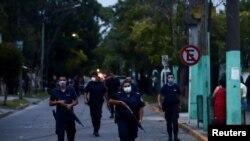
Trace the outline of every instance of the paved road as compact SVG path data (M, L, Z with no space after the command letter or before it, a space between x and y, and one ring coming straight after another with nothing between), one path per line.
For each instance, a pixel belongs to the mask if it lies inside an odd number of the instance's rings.
M58 138L54 132L55 130L55 122L51 112L54 107L48 107L48 98L47 100L42 101L36 105L32 105L20 111L18 111L6 117L0 119L0 137L1 141L54 141ZM101 127L100 132L100 137L95 137L92 135L93 129L91 123L88 106L84 105L82 102L82 97L79 98L80 103L75 107L75 112L85 126L84 128L77 124L76 141L113 141L119 141L117 130L117 126L114 122L113 119L109 119L109 113L106 106L103 106L103 115ZM140 130L138 136L137 141L166 141L167 139L165 121L158 113L152 111L152 108L149 104L145 109L143 124L146 132ZM192 136L181 129L179 136L182 141L195 141L196 139Z

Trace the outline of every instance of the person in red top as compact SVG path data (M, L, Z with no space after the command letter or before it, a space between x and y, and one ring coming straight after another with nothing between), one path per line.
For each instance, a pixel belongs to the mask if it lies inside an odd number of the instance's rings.
M213 93L214 103L214 119L215 117L214 122L215 124L219 124L221 125L226 124L226 83L225 79L221 79L219 82L219 84L215 89Z

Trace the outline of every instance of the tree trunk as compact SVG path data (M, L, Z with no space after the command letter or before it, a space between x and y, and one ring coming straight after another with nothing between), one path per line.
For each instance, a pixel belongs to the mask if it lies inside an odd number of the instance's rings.
M8 91L6 87L6 84L3 84L4 86L3 85L4 89L4 98L3 105L7 105Z

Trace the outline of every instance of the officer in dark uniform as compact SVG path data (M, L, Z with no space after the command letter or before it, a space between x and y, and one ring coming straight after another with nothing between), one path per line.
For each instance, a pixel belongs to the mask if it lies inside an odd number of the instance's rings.
M172 129L173 131L174 137L174 141L179 141L178 136L178 123L180 104L180 91L178 85L174 83L174 76L172 73L168 73L167 76L167 84L163 85L163 86L161 89L157 99L159 105L165 113L165 117L167 124L167 130L169 138L168 141L172 141Z
M132 88L132 86L131 81L125 80L124 81L122 85L122 90L116 94L109 100L109 104L112 105L116 105L115 110L115 120L118 126L118 130L120 139L120 141L134 141L137 136L138 128L138 124L139 122L140 125L142 120L143 114L143 108L145 104L139 93L135 92ZM136 119L132 116L127 107L127 106L132 110L135 115ZM135 121L138 120L138 123Z
M68 141L74 141L76 131L75 124L74 116L73 118L72 115L69 110L73 110L73 106L77 105L79 103L78 102L75 91L72 87L67 87L66 84L66 77L64 76L60 76L59 79L58 83L59 87L57 87L49 91L51 94L50 100L49 103L50 106L56 106L56 114L54 115L56 120L56 133L58 137L58 141L64 141L65 130L66 130Z
M107 97L106 88L104 84L96 72L95 72L93 73L92 74L91 81L89 82L85 88L84 101L85 104L89 105L91 118L92 120L92 124L94 128L93 135L97 137L98 135L99 137L99 131L101 122L102 112L102 108L105 96L107 102Z
M120 88L120 82L112 72L111 74L110 72L109 77L105 82L105 86L106 84L108 95L108 99L112 98L113 95L117 93L118 93L118 92ZM109 106L111 114L110 118L113 118L114 116L114 106L112 105Z

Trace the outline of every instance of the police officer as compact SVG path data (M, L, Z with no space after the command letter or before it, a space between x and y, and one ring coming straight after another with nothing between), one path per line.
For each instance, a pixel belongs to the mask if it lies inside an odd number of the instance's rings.
M54 115L56 120L56 133L58 137L58 141L64 141L65 130L66 130L68 141L74 141L76 130L75 125L75 121L72 115L69 110L73 110L73 106L77 105L79 103L78 102L75 91L72 87L67 87L66 84L66 77L62 75L62 76L59 77L58 84L59 87L57 87L49 91L51 94L50 100L49 103L50 106L56 106L56 114Z
M105 86L101 79L95 71L94 73L92 73L91 81L89 82L85 88L84 101L85 104L89 105L91 118L92 120L92 124L94 128L93 135L97 137L99 136L99 131L101 122L102 112L102 108L104 100L104 96L107 102L106 86L105 88Z
M106 79L105 84L107 88L108 95L108 99L109 99L115 94L119 91L120 87L120 82L116 76L112 73L111 74L110 72L109 77L110 78ZM109 106L110 110L111 113L110 118L114 118L114 107L115 106L111 105Z
M139 93L135 92L132 88L132 86L131 81L125 80L123 81L121 91L115 95L109 100L109 104L112 105L116 105L115 108L115 120L118 126L118 130L120 139L120 141L134 141L137 136L138 128L138 124L139 122L140 125L142 120L143 114L143 108L145 104ZM132 110L135 115L136 119L133 117L127 108L127 106ZM135 121L138 120L138 123Z
M172 132L173 130L174 137L174 141L179 141L178 136L178 123L180 104L180 91L178 85L174 83L174 76L172 73L168 73L167 76L167 84L163 85L161 89L157 99L159 105L165 113L165 117L167 124L167 130L169 138L168 141L172 141Z

